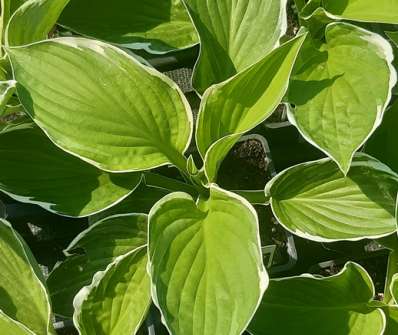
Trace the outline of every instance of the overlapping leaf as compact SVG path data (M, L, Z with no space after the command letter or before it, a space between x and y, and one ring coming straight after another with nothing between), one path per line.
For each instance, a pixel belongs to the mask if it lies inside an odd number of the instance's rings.
M48 284L52 299L54 312L60 315L71 317L73 313L72 301L81 288L90 284L95 273L103 270L117 257L125 254L146 244L147 242L147 224L146 215L130 214L128 215L118 215L99 221L75 238L66 250L68 256L65 261L57 265L51 273L48 279Z
M330 159L322 159L318 161L300 164L282 172L269 182L266 188L266 192L271 198L270 202L274 213L282 225L291 232L305 238L318 241L355 240L366 238L379 237L387 235L396 231L395 206L398 187L398 176L386 166L375 159L363 154L357 154L354 159L352 167L347 178Z
M69 1L70 0L29 0L20 7L16 11L11 18L7 28L6 39L9 46L18 46L28 44L30 43L47 39L49 33L56 23L60 14Z
M185 160L182 155L190 142L192 117L188 103L176 84L163 75L148 67L144 66L121 50L101 42L80 38L58 38L21 47L13 48L7 50L12 62L15 78L18 82L17 87L18 96L28 113L56 144L65 150L106 171L124 172L147 169L170 163L185 167Z
M386 321L382 310L368 305L373 299L375 291L371 278L363 268L353 263L347 263L343 270L337 275L323 278L306 275L295 277L271 280L270 285L249 327L250 333L254 335L297 334L307 334L328 335L333 334L356 335L383 335Z
M193 80L194 86L198 92L202 93L211 85L223 81L257 62L278 45L280 37L286 32L286 0L270 0L266 1L258 0L221 0L213 1L191 0L184 0L188 10L199 34L201 42L201 50L199 59L196 65Z
M81 335L114 335L129 334L133 335L137 333L139 327L142 322L151 303L150 280L146 271L147 261L147 254L145 246L118 257L103 271L96 273L91 284L80 291L74 300L74 322L76 327Z
M255 211L248 202L234 194L220 189L211 185L209 200L200 199L197 203L186 193L174 193L165 197L154 206L149 215L149 267L152 283L152 297L161 311L166 325L173 335L189 335L193 334L212 335L238 335L243 332L255 311L268 282L268 278L262 263L258 227L258 221Z
M321 44L315 40L307 39L298 59L289 90L288 100L293 105L289 114L290 121L295 124L304 137L311 143L318 147L336 161L344 173L348 172L353 154L363 145L366 140L381 122L384 111L387 106L391 96L391 90L396 82L396 73L391 64L393 57L391 46L383 38L376 34L346 23L332 23L327 26L325 34L326 42Z
M89 215L100 211L118 202L130 194L139 185L141 178L141 173L111 174L104 172L81 160L66 153L55 146L38 127L31 123L26 122L9 127L0 134L0 190L6 193L17 200L37 204L48 210L59 214L76 217Z
M162 53L192 46L198 42L198 37L181 0L142 0L138 1L124 0L114 0L111 4L106 0L71 0L59 19L60 24L78 33L134 49L144 49L149 52Z
M197 145L200 153L205 159L205 171L210 182L215 181L218 167L225 156L243 133L253 128L270 116L275 109L280 103L287 89L290 75L297 55L306 36L302 35L277 48L260 61L224 83L213 86L207 90L201 103L196 132Z
M44 282L43 276L39 267L27 246L20 236L14 231L9 223L0 218L0 266L1 270L0 281L0 309L8 318L2 315L0 318L0 327L14 328L15 335L19 333L24 334L47 335L51 333L52 329L50 303ZM15 325L17 322L24 326Z

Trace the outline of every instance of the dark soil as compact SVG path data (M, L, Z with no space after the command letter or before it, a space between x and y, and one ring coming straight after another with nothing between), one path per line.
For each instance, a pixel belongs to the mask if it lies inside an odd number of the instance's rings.
M221 165L218 176L218 182L221 187L232 190L256 190L263 189L268 180L270 180L270 174L266 158L266 153L262 145L258 140L251 139L246 141L237 143L227 156Z

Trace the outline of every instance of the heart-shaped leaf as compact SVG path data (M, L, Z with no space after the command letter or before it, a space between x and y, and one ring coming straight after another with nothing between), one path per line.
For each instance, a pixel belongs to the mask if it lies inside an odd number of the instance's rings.
M380 36L376 34L346 23L332 23L327 26L325 34L326 42L319 45L319 41L308 38L305 43L297 61L289 90L288 100L293 106L289 113L289 118L307 140L335 160L344 173L348 172L353 155L365 142L380 123L391 96L391 91L396 82L396 73L391 63L393 59L392 49L389 43Z
M81 288L90 284L96 272L104 270L117 257L125 254L146 244L147 242L147 220L146 215L140 214L129 214L109 217L94 224L75 238L64 252L69 256L65 261L57 265L51 273L47 281L51 295L54 311L56 314L71 317L73 313L72 301Z
M104 170L122 172L144 170L171 163L185 168L185 159L182 154L189 145L192 129L192 115L187 101L175 83L155 70L145 66L119 49L101 42L80 38L60 38L32 44L27 46L8 49L17 85L18 96L29 114L54 142L65 150Z
M271 198L270 202L274 213L282 225L291 232L299 236L316 241L356 240L386 236L396 231L395 206L398 187L398 176L386 166L375 159L363 154L358 154L354 158L352 168L346 177L330 159L322 159L318 161L303 163L287 169L279 174L266 185L266 192Z
M152 297L162 313L164 321L170 332L175 335L190 335L194 334L209 335L238 335L243 332L256 309L268 282L268 277L263 266L260 245L257 216L252 206L244 199L211 184L209 200L199 199L197 203L186 193L173 193L160 200L152 209L149 215L149 269L152 281Z
M221 0L213 1L191 0L184 0L188 10L199 34L201 42L201 52L195 68L193 79L194 86L198 92L202 93L211 85L225 80L260 60L269 52L278 45L280 37L285 33L287 25L286 0L270 0L266 1L258 0Z
M50 303L43 276L39 267L33 256L25 243L22 239L13 229L9 223L0 218L0 267L1 271L0 280L0 290L1 294L0 305L0 310L10 318L21 324L29 330L28 334L43 335L47 335L52 333L52 323ZM0 317L1 321L1 326L10 321Z
M354 263L347 263L341 272L336 275L324 278L311 276L307 274L302 276L272 280L260 306L255 315L249 327L250 333L254 335L297 334L307 334L328 335L332 334L357 335L383 335L386 322L382 309L367 306L373 299L375 291L371 278L363 268Z
M146 271L147 261L147 248L145 246L118 257L103 271L95 273L92 283L81 290L74 299L74 323L80 335L117 335L126 334L135 335L144 318L151 303L150 280Z
M9 22L6 33L6 41L9 46L16 46L23 45L47 39L49 33L56 23L59 16L69 0L29 0L16 10Z
M301 46L305 39L306 35L302 35L274 50L260 61L224 83L212 86L204 94L199 113L196 132L196 138L199 151L204 158L207 152L205 163L205 172L210 182L215 181L218 168L225 156L242 134L253 128L270 116L280 103L287 89L290 75L296 58Z
M60 24L80 34L135 49L143 49L152 53L163 53L192 46L198 42L198 37L187 12L180 0L142 0L138 1L124 0L113 0L111 4L106 0L71 0L59 19Z
M68 216L79 217L91 215L115 204L127 196L139 185L141 178L141 173L111 174L104 172L81 160L66 153L55 146L39 128L32 123L23 123L16 126L10 127L0 133L0 156L2 160L0 167L0 190L17 200L37 204L49 211Z
M322 5L332 18L337 19L343 19L353 21L398 24L398 2L394 0L380 0L376 1L372 0L322 0Z

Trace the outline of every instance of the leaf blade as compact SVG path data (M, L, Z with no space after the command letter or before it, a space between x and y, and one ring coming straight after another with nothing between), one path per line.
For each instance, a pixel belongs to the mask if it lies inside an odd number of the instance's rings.
M175 193L167 196L158 202L149 214L149 270L152 281L152 296L156 305L160 308L169 331L176 335L183 334L240 334L246 327L267 285L268 277L262 264L256 214L245 200L231 193L212 185L210 199L195 203L191 197L183 193ZM242 242L237 242L237 234L230 231L231 226L238 230ZM223 247L228 248L229 259L222 255Z

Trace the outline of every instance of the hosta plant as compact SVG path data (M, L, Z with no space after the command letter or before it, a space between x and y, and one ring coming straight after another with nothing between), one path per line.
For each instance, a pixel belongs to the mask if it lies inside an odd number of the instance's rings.
M73 239L64 251L65 257L45 278L30 249L10 223L0 220L0 334L55 334L52 315L71 319L80 335L110 335L145 334L145 321L153 318L154 304L168 333L175 335L304 334L392 335L398 333L398 244L396 203L398 187L398 159L395 148L398 105L393 97L397 77L394 58L398 42L398 1L343 0L296 0L294 4L283 0L144 0L138 1L26 0L2 0L0 81L0 191L19 202L34 204L58 215L76 218L90 217L90 226ZM362 266L351 261L330 277L306 274L270 279L263 263L261 225L254 205L269 206L280 226L299 237L321 243L376 239L390 251L383 299L377 299L373 280ZM243 136L262 124L284 104L288 121L325 157L291 166L275 175L262 190L229 190L219 185L222 162ZM153 59L165 59L190 48L199 48L191 84L200 103L198 113L177 84L153 66Z

